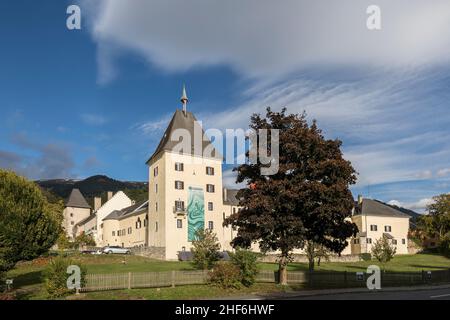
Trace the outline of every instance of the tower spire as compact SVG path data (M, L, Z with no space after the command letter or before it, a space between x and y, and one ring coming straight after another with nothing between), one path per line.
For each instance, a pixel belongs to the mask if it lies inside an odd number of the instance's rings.
M187 102L189 101L186 93L186 89L184 84L183 83L183 87L181 101L183 105L183 112L186 116L187 108Z

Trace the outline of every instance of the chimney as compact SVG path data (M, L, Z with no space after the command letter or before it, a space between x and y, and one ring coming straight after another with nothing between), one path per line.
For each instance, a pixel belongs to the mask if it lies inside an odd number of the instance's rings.
M223 188L223 201L228 201L227 193L227 189L225 188Z
M102 200L101 197L95 197L94 200L94 211L96 211L100 208L102 204Z
M113 192L112 191L108 191L107 194L107 201L109 201L113 196Z
M362 195L358 195L358 205L362 205L363 200L363 196Z

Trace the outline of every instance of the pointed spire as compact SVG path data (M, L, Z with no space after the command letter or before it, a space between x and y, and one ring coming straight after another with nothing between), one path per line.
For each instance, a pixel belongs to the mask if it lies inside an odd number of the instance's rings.
M187 96L186 91L185 85L183 85L183 89L182 94L181 101L183 104L183 111L186 115L187 107L186 109L187 105L188 100L189 101Z

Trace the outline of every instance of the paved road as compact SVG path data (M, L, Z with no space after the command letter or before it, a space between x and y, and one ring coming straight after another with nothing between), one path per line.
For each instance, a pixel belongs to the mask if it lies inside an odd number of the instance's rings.
M338 293L308 296L286 297L285 300L450 300L450 288L446 288L444 289L432 289L412 291L382 291L374 292L374 291L354 293Z

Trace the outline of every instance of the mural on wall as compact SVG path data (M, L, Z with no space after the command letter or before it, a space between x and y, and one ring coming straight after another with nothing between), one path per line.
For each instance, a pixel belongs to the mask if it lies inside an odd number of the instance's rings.
M189 194L187 211L188 211L188 242L195 240L195 234L198 229L204 229L204 193L202 188L189 187Z

